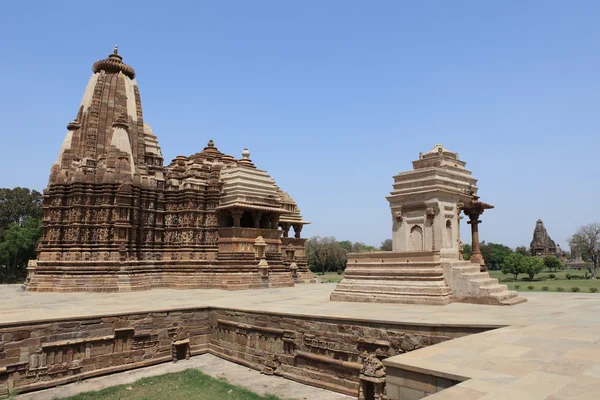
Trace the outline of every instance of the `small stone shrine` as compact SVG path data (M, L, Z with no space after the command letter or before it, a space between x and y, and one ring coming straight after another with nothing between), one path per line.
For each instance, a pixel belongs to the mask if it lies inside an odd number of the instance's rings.
M413 163L413 170L394 176L394 189L388 198L392 215L392 232L393 252L349 253L344 280L338 284L331 296L332 301L342 301L409 303L442 305L452 302L466 302L486 304L511 305L526 301L488 275L480 252L478 227L480 215L492 206L478 200L476 181L465 167L466 163L458 158L458 154L445 149L441 144L436 146ZM473 255L469 261L462 260L461 252L460 227L461 212L468 216L471 229Z
M44 192L42 234L37 260L29 262L27 281L24 286L27 291L97 291L104 292L142 290L160 287L242 289L289 286L316 281L306 266L305 241L300 235L304 221L294 200L264 171L255 167L246 148L240 159L221 153L211 139L202 151L188 157L178 156L165 168L157 138L143 117L140 94L134 69L125 63L115 47L114 53L92 65L93 71L75 119L70 123L56 163L52 166L48 186ZM295 237L288 237L291 227Z

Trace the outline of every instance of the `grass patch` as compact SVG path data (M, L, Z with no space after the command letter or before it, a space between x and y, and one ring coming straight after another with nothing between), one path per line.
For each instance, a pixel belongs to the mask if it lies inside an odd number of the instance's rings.
M65 399L68 400L154 400L158 399L181 400L211 400L216 399L239 400L281 400L273 395L262 396L241 387L233 385L222 379L215 379L195 369L189 369L181 372L167 374L159 376L143 378L130 385L121 385L108 388L99 391L82 393Z
M513 276L504 274L500 271L489 271L490 277L495 278L508 286L509 290L523 291L546 292L569 292L573 293L578 291L592 293L597 293L600 289L600 279L593 280L587 279L575 279L567 280L566 274L585 276L585 270L566 270L554 272L544 271L536 276L534 281L530 282L525 274L520 274L517 282L512 280ZM552 279L548 275L554 274L556 278Z
M318 277L319 282L324 283L337 283L341 282L342 279L344 279L344 274L338 275L336 271L332 272L328 272L323 275L319 274L321 273L316 273L317 279Z

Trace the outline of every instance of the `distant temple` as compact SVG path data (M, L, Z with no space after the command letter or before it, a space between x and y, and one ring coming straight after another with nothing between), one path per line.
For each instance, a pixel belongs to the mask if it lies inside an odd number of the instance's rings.
M211 139L202 151L188 157L178 156L165 168L157 138L143 118L141 99L133 68L124 63L115 46L114 53L92 65L93 71L75 119L67 125L67 133L57 159L51 170L48 186L44 193L42 237L37 260L30 262L26 291L119 291L142 290L158 287L240 289L287 286L302 282L315 282L307 267L304 249L305 240L300 237L304 221L294 200L264 171L256 168L246 148L240 159L221 153ZM289 237L290 228L294 230L294 237Z
M542 257L549 256L555 256L559 258L564 258L566 255L554 241L550 237L541 219L538 219L535 227L532 240L530 246L530 250L532 255Z

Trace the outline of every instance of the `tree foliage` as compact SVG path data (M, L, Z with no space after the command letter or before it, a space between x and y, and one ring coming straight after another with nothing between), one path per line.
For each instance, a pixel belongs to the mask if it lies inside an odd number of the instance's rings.
M383 251L392 251L392 239L386 239L381 243L380 250Z
M330 271L344 270L347 263L347 254L354 252L366 252L379 251L373 246L367 245L361 242L341 241L338 242L334 237L328 237L312 236L306 243L306 250L307 262L310 268L314 272L318 272L323 274Z
M470 244L463 244L463 250L462 252L464 261L465 260L470 260L470 259L472 255L472 245Z
M519 253L511 253L505 257L501 265L501 269L502 273L507 274L511 274L514 276L514 280L517 281L518 279L518 274L523 273L522 265L522 261L525 256Z
M563 269L564 267L563 262L555 256L549 256L551 255L543 257L543 261L544 265L551 271L555 272L559 269Z
M517 248L516 246L515 252L525 256L529 255L530 253L526 246L518 246Z
M307 262L313 272L320 272L323 274L330 271L334 271L338 269L344 269L347 261L347 253L342 246L340 246L334 237L323 237L315 236L306 241L306 250Z
M543 260L538 257L534 256L524 256L522 260L522 272L528 275L530 282L534 279L535 275L539 273L543 270L545 266Z
M578 228L575 234L570 239L571 248L576 250L577 253L581 255L584 260L588 260L592 262L592 267L589 269L591 274L590 279L596 279L598 272L598 262L600 254L600 223L589 223L591 224L584 225Z
M485 262L489 269L494 270L500 269L505 257L506 257L514 252L508 247L501 244L491 243L486 243L484 240L480 245L481 252Z
M41 234L40 224L42 195L37 191L24 188L7 189L3 187L0 191L0 283L13 283L21 281L25 278L27 261L36 257L36 250Z
M505 257L501 265L501 269L504 274L513 274L515 282L518 278L518 274L524 273L528 275L529 280L533 280L536 274L540 273L545 268L544 262L539 257L531 256L527 256L514 252L516 253L511 253Z
M21 224L25 218L29 217L38 219L41 218L41 212L42 194L34 190L19 187L12 189L0 188L0 241L2 238L3 234L13 224Z

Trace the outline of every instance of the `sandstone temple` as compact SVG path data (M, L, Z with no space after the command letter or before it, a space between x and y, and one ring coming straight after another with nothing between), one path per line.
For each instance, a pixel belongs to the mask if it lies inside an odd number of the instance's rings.
M393 251L349 254L345 277L330 296L333 301L385 302L396 303L445 304L452 302L467 302L487 304L512 305L526 301L488 275L479 246L479 218L484 211L494 207L479 200L477 193L477 181L457 154L438 144L426 154L421 153L418 160L413 161L413 170L394 176L393 192L387 198L391 207ZM468 216L471 229L473 255L469 261L462 260L461 251L460 226L461 212Z
M561 250L560 246L556 244L554 240L552 240L547 231L542 220L538 218L533 234L533 238L530 244L530 250L532 255L541 257L550 256L555 256L559 258L565 258L565 253Z
M156 135L144 120L140 94L134 69L125 63L115 46L114 53L92 65L92 74L75 118L67 126L67 133L50 175L48 186L44 193L42 237L37 259L30 262L26 291L99 291L104 292L142 290L160 287L242 289L289 286L315 280L306 265L302 227L306 224L295 201L278 186L270 175L255 167L246 148L238 159L220 152L211 139L203 150L188 157L179 156L165 167Z

